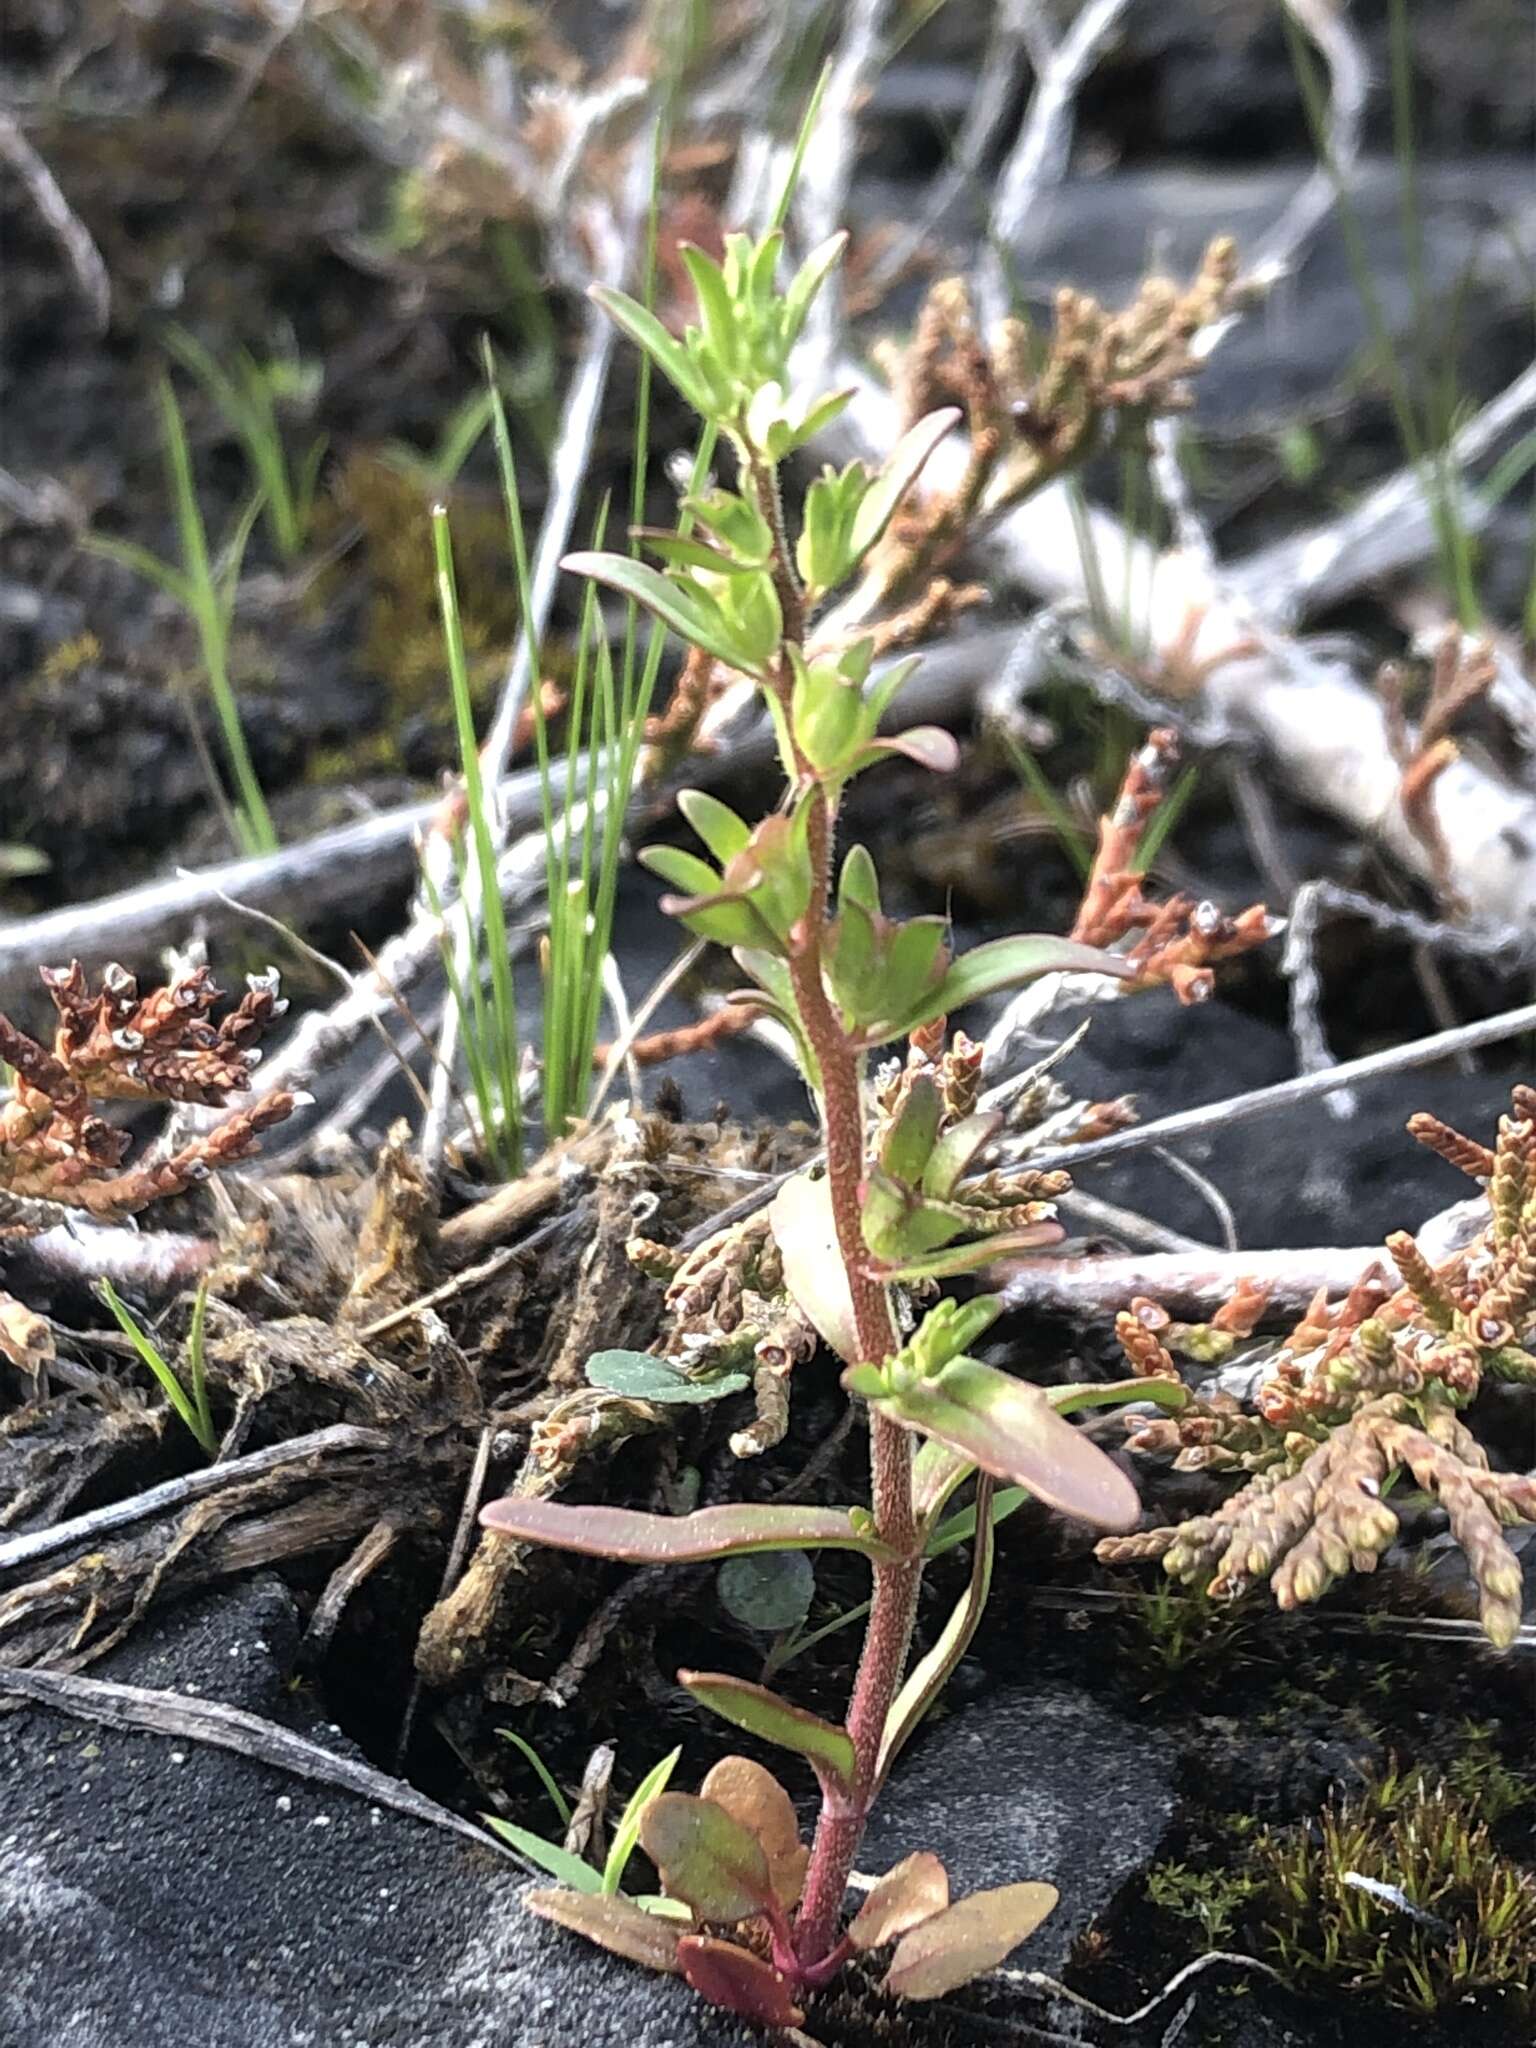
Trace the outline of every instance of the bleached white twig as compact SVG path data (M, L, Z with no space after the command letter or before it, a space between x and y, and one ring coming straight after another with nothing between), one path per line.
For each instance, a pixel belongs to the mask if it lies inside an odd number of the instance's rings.
M1370 491L1340 518L1290 536L1227 567L1227 584L1277 628L1287 628L1372 581L1402 570L1432 552L1436 544L1433 519L1420 466L1410 464ZM1444 473L1464 471L1488 453L1515 424L1536 409L1536 366L1535 362L1454 434L1439 460ZM1487 512L1474 489L1461 493L1457 517L1474 533L1486 520Z
M1208 1131L1225 1130L1237 1124L1333 1092L1339 1088L1428 1065L1463 1050L1503 1042L1536 1028L1536 1003L1481 1020L1210 1104L1172 1114L1144 1125L1080 1144L1030 1156L1035 1169L1076 1168Z
M1041 192L1064 177L1070 155L1076 95L1125 11L1129 0L1087 0L1037 79L1017 140L999 177L975 283L976 301L984 328L1007 313L1010 296L1003 257L1015 255Z
M111 286L106 266L93 239L68 202L47 164L34 148L11 113L0 106L0 154L21 181L38 212L62 248L98 332L106 332L111 316Z
M957 201L976 184L1012 103L1023 58L1033 49L1047 62L1052 45L1043 0L999 0L989 38L981 59L976 90L951 151L947 167L929 186L916 219L891 244L870 273L869 288L877 291L898 276L919 247Z
M827 77L816 135L807 154L794 202L796 218L808 248L814 248L844 227L857 153L859 108L883 58L882 37L889 0L849 0L843 31ZM840 268L834 268L813 303L798 353L795 375L805 389L818 389L839 346L844 324L844 287Z

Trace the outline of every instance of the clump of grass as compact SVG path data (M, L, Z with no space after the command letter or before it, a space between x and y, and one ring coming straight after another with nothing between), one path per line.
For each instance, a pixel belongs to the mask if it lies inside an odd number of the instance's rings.
M172 498L182 559L179 567L135 543L103 535L87 535L84 546L138 574L170 596L186 613L197 630L204 673L211 694L237 799L229 809L216 773L213 778L217 800L227 811L232 834L244 854L261 854L277 849L277 835L251 757L229 671L229 643L240 568L264 498L259 490L247 501L215 562L197 496L184 422L169 379L161 377L158 388L165 467Z
M158 1383L175 1413L211 1460L217 1456L219 1440L208 1398L205 1351L206 1283L200 1284L195 1295L186 1346L186 1384L158 1344L124 1303L108 1279L100 1281L100 1295L139 1356Z
M226 369L194 334L174 324L166 332L166 344L183 367L202 385L242 445L262 505L263 517L274 546L283 563L291 565L304 550L313 522L319 473L328 443L323 435L310 440L295 465L290 465L279 414L282 402L313 397L319 379L316 367L292 357L276 357L263 363L242 348L234 355L232 368Z
M521 1173L524 1150L524 1123L520 1088L521 1040L508 936L497 870L497 855L478 749L447 509L439 503L432 511L434 554L445 649L467 810L469 852L454 840L461 898L467 876L467 860L472 857L481 898L481 945L462 974L445 926L442 954L452 1002L458 1012L462 1044L478 1117L480 1138L490 1162L509 1180Z

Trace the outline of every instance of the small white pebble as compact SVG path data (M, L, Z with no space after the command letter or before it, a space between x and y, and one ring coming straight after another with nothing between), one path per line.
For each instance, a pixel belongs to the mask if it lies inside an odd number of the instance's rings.
M282 1813L287 1813L291 1811L293 1802L289 1795L279 1795L276 1800L277 1810Z
M327 1815L319 1815L311 1817L310 1826L315 1827L327 1827L332 1824L332 1817Z
M175 1750L170 1752L170 1760L173 1764L180 1765L185 1763L187 1759L187 1753L183 1751Z

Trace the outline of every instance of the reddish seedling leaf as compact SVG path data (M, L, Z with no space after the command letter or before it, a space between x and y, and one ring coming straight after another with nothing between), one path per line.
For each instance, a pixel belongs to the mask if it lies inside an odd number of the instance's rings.
M729 1756L712 1767L700 1786L700 1797L720 1806L757 1838L767 1861L774 1895L781 1906L788 1910L798 1902L810 1853L800 1840L798 1821L790 1796L771 1772L747 1757Z
M691 1563L758 1550L834 1547L849 1549L883 1561L891 1556L888 1547L854 1532L846 1511L818 1507L734 1505L706 1509L673 1518L600 1505L582 1506L510 1495L487 1506L480 1516L484 1528L526 1542L634 1563Z
M640 1827L640 1843L660 1871L666 1893L689 1904L701 1920L729 1923L754 1915L776 1902L767 1855L755 1832L712 1799L665 1792L647 1805Z
M848 1939L857 1950L874 1949L893 1941L945 1911L949 1905L949 1881L944 1866L932 1852L917 1852L896 1865L878 1880L848 1929Z
M754 1735L804 1756L820 1774L844 1785L851 1784L856 1764L854 1744L846 1730L786 1701L767 1688L724 1674L680 1671L679 1680L700 1702L724 1719Z
M727 1940L689 1934L678 1942L678 1961L682 1974L691 1987L712 2004L763 2026L796 2027L805 2015L794 2003L787 1979L767 1961Z
M888 1992L912 2001L929 2000L945 1996L1001 1962L1043 1922L1058 1902L1059 1893L1049 1884L1022 1883L973 1894L904 1935L896 1949L884 1984Z
M678 1972L677 1944L685 1931L684 1924L646 1912L623 1897L584 1893L562 1888L524 1893L523 1902L528 1910L578 1934L613 1953L660 1973Z

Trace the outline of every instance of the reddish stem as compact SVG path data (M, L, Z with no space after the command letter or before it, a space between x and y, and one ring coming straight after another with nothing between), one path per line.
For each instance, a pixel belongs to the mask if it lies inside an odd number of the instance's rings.
M871 1609L846 1724L855 1748L855 1780L845 1793L823 1788L823 1801L794 1932L795 1953L808 1981L822 1982L830 1975L847 1884L876 1792L879 1748L910 1649L922 1566L911 1478L912 1438L895 1424L871 1415L872 1511L877 1534L898 1553L898 1562L875 1565ZM812 878L809 903L790 950L789 966L798 1014L820 1069L828 1183L838 1245L851 1297L861 1361L881 1362L898 1347L886 1289L868 1274L860 1192L866 1166L862 1053L843 1028L824 987L823 958L836 817L835 802L823 786L811 795L807 845ZM776 478L770 465L748 462L759 505L775 538L773 570L787 642L803 642L806 610L786 538ZM793 679L787 656L781 657L773 686L788 712ZM813 772L802 758L796 765L808 780Z

